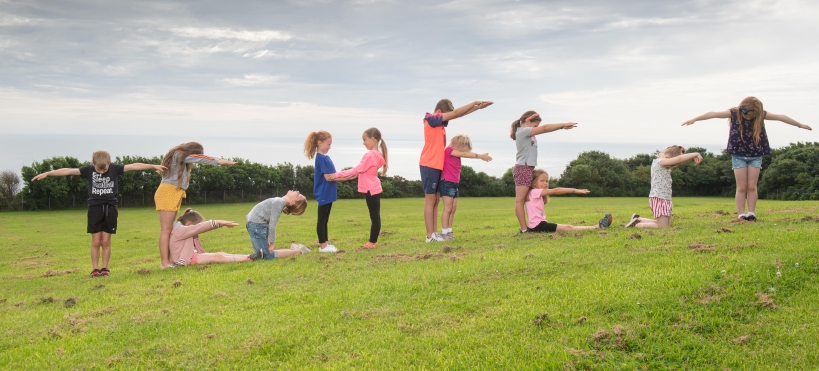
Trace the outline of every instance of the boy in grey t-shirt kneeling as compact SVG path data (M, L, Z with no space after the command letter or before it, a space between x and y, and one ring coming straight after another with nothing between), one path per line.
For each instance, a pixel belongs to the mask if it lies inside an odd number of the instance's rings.
M257 204L246 217L247 221L246 226L254 251L261 251L265 259L274 259L278 257L288 257L294 255L311 252L308 248L302 245L298 245L298 247L291 250L275 250L276 234L276 226L279 218L282 213L298 216L303 214L307 206L306 198L297 191L289 191L285 196L267 199Z

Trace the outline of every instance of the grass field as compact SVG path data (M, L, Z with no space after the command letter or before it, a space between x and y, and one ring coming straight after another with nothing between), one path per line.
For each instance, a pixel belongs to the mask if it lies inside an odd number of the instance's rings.
M157 247L158 217L148 208L121 208L118 234L113 238L112 276L91 279L84 210L0 213L0 327L0 369L336 369L340 370L541 369L816 369L819 365L819 261L818 252L819 202L762 201L758 207L759 223L737 223L732 215L733 198L675 198L675 223L671 229L650 231L621 228L632 212L649 215L646 198L553 198L545 209L551 222L593 224L607 211L614 214L615 226L605 232L517 235L511 199L464 198L460 202L455 223L456 241L428 245L423 239L422 199L388 199L382 201L383 233L377 250L359 250L370 226L363 199L336 202L330 224L331 241L345 252L332 255L314 253L281 260L159 270ZM281 246L296 241L315 248L315 203L303 217L281 216L278 239ZM210 251L251 253L244 226L202 234L203 245ZM197 207L207 218L243 221L252 203Z

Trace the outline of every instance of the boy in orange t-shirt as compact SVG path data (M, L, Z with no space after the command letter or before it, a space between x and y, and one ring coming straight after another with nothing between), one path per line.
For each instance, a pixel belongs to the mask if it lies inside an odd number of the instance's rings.
M439 200L438 185L444 165L444 150L446 146L446 129L449 121L466 115L494 104L490 101L476 101L455 109L453 103L448 99L441 99L436 105L434 113L426 113L424 120L424 144L419 161L421 177L425 195L424 216L426 231L426 242L441 241L445 240L437 233L437 212Z

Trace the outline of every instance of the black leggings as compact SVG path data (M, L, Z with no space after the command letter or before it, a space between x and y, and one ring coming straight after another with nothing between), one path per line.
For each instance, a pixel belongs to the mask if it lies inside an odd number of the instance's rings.
M375 243L377 242L381 227L380 206L380 194L372 195L368 192L365 197L366 203L368 208L371 221L371 226L369 242Z
M322 244L328 241L328 223L331 210L333 204L329 203L327 204L318 206L318 216L316 229L319 243Z

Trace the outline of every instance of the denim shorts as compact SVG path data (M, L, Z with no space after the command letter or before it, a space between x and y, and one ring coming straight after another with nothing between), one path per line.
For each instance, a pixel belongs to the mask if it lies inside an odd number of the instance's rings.
M762 167L762 156L756 157L752 157L740 156L732 155L732 169L738 169L748 167L753 167L761 169Z
M459 183L456 183L441 179L439 185L439 192L442 197L447 197L458 198L459 194Z
M270 254L268 251L268 239L267 241L268 228L267 224L247 222L246 226L254 252L264 249L264 259L267 260L275 259L277 254L276 253Z
M421 165L420 167L421 179L425 194L436 194L438 191L438 187L442 171L443 170L433 169L433 168Z

